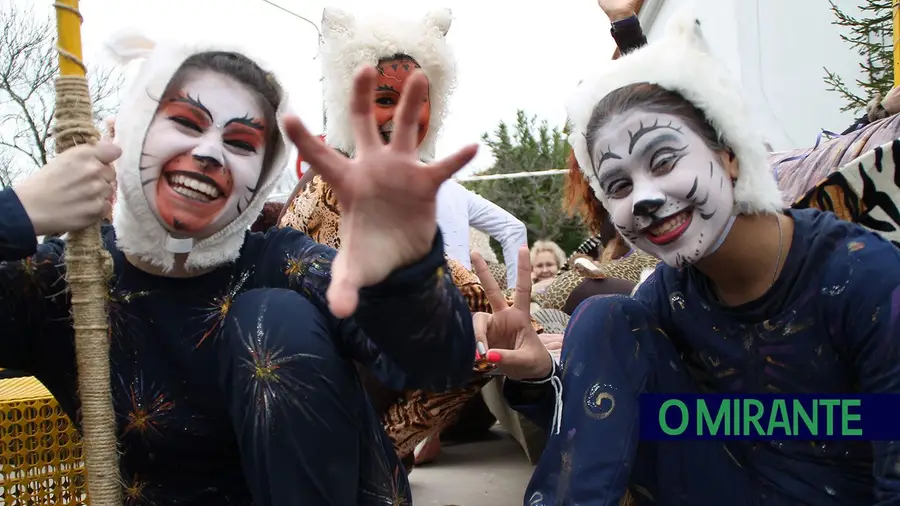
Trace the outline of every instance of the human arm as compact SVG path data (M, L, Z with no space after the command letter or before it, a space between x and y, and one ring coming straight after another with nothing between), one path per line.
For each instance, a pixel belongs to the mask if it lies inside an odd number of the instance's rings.
M607 16L611 26L610 31L620 53L626 54L647 44L647 40L642 31L635 9L635 0L598 0L598 4Z
M897 309L900 305L900 251L886 241L868 234L867 239L848 243L832 264L831 274L825 284L829 286L840 286L842 277L847 286L841 296L828 297L824 318L833 319L842 333L838 338L839 348L848 354L856 371L859 390L864 393L889 394L900 394L900 330L897 326ZM895 504L900 498L900 469L895 465L900 459L900 449L894 441L874 441L872 445L876 505Z
M415 264L395 270L383 282L361 289L358 309L351 318L341 319L333 317L326 299L326 291L331 281L331 267L336 251L312 241L308 236L290 228L269 231L261 240L264 244L256 255L251 247L248 251L255 256L259 285L290 288L304 295L332 320L336 337L344 353L367 367L389 388L443 390L464 384L471 376L475 353L475 344L470 313L465 300L453 283L444 259L440 236L436 235L431 251Z
M853 124L842 132L841 135L846 135L862 128L873 122L889 117L900 112L900 87L895 86L887 93L883 99L879 93L868 103L865 114L855 120Z
M470 226L487 234L495 239L501 244L507 275L507 286L516 286L517 258L519 248L527 245L527 230L524 224L514 216L502 208L475 193L465 190L468 195L468 210Z
M58 317L69 314L64 298L59 295L66 293L64 275L60 269L62 265L63 243L58 240L52 240L39 246L32 224L14 189L0 190L0 302L0 322L3 330L0 334L0 367L15 369L38 375L40 347L35 330L51 316Z

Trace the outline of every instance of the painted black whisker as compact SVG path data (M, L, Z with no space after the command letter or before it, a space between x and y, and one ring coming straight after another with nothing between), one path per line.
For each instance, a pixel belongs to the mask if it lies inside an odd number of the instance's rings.
M692 186L690 190L686 196L686 199L692 199L698 188L698 176L695 176Z

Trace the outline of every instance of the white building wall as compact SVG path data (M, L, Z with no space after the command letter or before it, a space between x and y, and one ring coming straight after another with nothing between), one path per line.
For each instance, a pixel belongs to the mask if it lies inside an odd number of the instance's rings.
M764 132L768 142L777 150L812 146L822 129L839 132L851 124L861 112L840 112L844 103L839 94L827 90L824 67L842 76L846 82L852 83L861 75L858 64L862 59L839 38L843 29L832 24L834 17L826 0L647 0L641 14L641 20L651 42L659 37L671 14L690 7L698 15L709 43L715 53L722 58L740 80L749 103L754 121ZM843 11L849 13L858 13L858 0L833 0Z

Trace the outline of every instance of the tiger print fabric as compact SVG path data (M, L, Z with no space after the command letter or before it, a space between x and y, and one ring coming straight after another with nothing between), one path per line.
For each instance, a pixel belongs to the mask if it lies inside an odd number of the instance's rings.
M462 389L440 393L428 392L420 390L402 392L397 400L388 407L382 419L386 431L393 443L399 457L403 458L411 454L418 443L453 423L466 402L480 391L481 387L489 381L489 377L476 375L469 385ZM317 174L304 190L289 203L278 226L295 228L307 234L315 241L336 249L340 248L340 206L330 186ZM467 301L471 312L492 312L485 293L476 275L456 261L448 259L452 279Z
M900 139L896 139L866 153L829 175L808 191L793 204L793 208L814 208L834 212L839 218L856 223L879 234L900 248L900 212L897 205L900 200L900 174L897 169L900 158Z
M816 144L809 148L773 153L768 156L783 196L785 206L791 206L799 201L815 186L836 171L876 148L900 138L900 114L872 123L859 130L830 139L823 133Z

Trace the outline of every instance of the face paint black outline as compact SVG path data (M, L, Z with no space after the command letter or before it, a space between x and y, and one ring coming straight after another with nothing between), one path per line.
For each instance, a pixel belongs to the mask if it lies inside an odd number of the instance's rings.
M658 117L651 126L644 126L643 121L639 121L639 129L635 132L628 130L630 142L628 154L633 154L634 148L639 139L650 132L661 129L669 129L683 136L682 127L674 125L674 122L670 120L668 124L661 124ZM612 159L622 159L621 155L611 152L611 145L608 145L605 154L601 149L599 157L595 164L595 158L591 157L592 169L599 186L604 187L604 182L610 179L614 173L608 174L601 179L599 173L600 168L604 161ZM675 135L663 134L658 136L645 146L640 156L645 159L647 154L662 143L681 141ZM675 154L681 154L690 147L689 143L679 148L667 148L659 149L649 160L651 172L655 170L653 166L653 161L661 151L665 150ZM673 168L681 158L687 155L680 155L672 163ZM604 188L604 193L609 196L608 188ZM588 143L586 132L583 136Z
M717 214L718 208L707 214L700 211L698 213L703 220L707 221L711 219ZM703 205L707 202L710 195L711 191L708 191L707 196L703 199L702 203L698 202L695 203L698 208ZM714 173L714 166L713 161L710 161L710 175L709 179L712 180ZM721 182L720 185L721 188Z
M644 126L642 121L639 122L639 129L633 133L630 129L628 132L630 140L628 154L632 154L635 146L638 140L647 133L660 129L670 129L684 135L680 127L673 126L674 122L670 120L669 124L661 124L658 117L653 124L646 127Z
M189 94L185 92L183 96L182 95L178 95L169 99L168 102L172 102L185 103L189 105L193 106L199 109L206 114L209 119L211 123L215 123L212 115L208 108L201 102L199 94L196 99Z
M203 104L198 94L196 99L189 94L185 92L183 96L179 95L168 99L169 102L179 102L194 106L206 114L212 124L215 124L212 115L208 108ZM224 124L223 129L232 124L240 124L249 128L261 131L265 131L265 125L254 120L255 118L246 112L243 117L235 117L230 119ZM259 183L263 178L262 171L257 182L257 186L252 188L248 186L244 186L250 194L250 198L244 197L247 206L252 202L258 189ZM240 197L236 202L236 207L239 217L247 207L241 209ZM141 181L142 188L143 187L159 179L159 176L145 181ZM141 155L153 158L161 158L158 156L142 152ZM160 103L160 99L154 99L148 92L148 96L155 102ZM245 148L236 147L256 154L256 150L249 150ZM138 166L140 171L146 170L150 166L142 167ZM178 226L173 218L173 228L179 229ZM224 164L219 164L222 168L224 171ZM198 175L191 173L192 177ZM263 167L263 172L267 169ZM218 188L217 184L213 185Z

